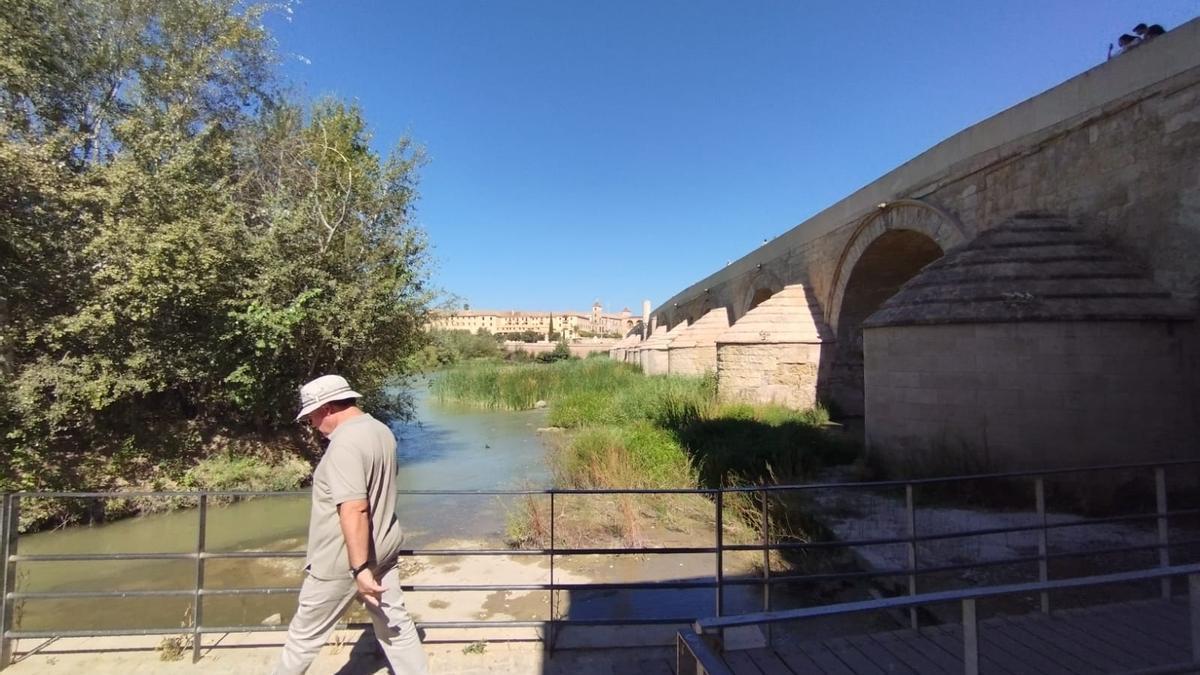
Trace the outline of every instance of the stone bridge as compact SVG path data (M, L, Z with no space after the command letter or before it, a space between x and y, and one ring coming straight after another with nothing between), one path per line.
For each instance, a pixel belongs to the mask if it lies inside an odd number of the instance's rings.
M650 314L650 339L626 338L611 354L641 363L648 372L716 373L722 397L804 406L820 401L845 418L863 416L868 446L884 456L931 469L960 470L1194 456L1199 448L1200 333L1195 321L1200 293L1200 18L954 135L767 244L676 294Z

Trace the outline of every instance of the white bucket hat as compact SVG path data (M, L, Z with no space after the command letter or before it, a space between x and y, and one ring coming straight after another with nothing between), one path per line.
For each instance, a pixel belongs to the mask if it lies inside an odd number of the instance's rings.
M327 402L355 398L362 398L360 394L352 390L346 379L337 375L324 375L309 382L300 388L300 404L301 408L295 420L299 421Z

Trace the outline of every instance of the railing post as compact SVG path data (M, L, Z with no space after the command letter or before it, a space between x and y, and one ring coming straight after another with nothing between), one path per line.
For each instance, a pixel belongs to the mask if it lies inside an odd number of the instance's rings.
M978 628L975 599L968 598L962 601L962 614L964 649L964 672L968 675L979 675L979 651Z
M192 663L198 662L201 657L202 637L201 631L203 618L203 598L202 591L204 584L207 514L207 493L202 493L199 497L197 544L196 548L195 585L193 620L192 653Z
M16 581L16 570L11 558L17 554L20 516L20 496L15 494L6 494L3 499L3 518L0 527L3 537L0 541L0 554L3 570L3 585L0 589L0 670L12 664L14 645L8 634L14 628L15 602L8 596L15 591Z
M555 582L555 514L556 509L555 500L555 491L550 490L549 545L549 581L550 589L549 612L546 639L544 647L547 652L553 654L557 633L556 629L557 609Z
M2 561L0 565L0 660L0 669L7 667L10 661L8 657L8 643L6 635L9 629L7 588L8 568L7 534L8 528L8 514L10 494L0 494L0 557Z
M763 569L763 585L762 608L765 613L771 611L771 575L770 552L769 491L765 488L761 492L761 502L763 557L762 565ZM766 645L770 646L772 642L772 625L768 623L765 627L765 636Z
M1155 467L1157 523L1159 566L1165 568L1170 566L1168 521L1167 514L1168 510L1165 473L1164 467ZM1161 595L1164 600L1169 600L1171 596L1171 577L1162 577L1161 582Z
M699 669L698 659L691 651L687 645L683 633L676 633L676 675L698 675Z
M1193 662L1200 662L1200 574L1192 574L1188 576L1189 600L1190 632L1192 656Z
M1038 544L1039 564L1039 582L1048 582L1048 538L1044 478L1039 476L1035 482L1035 489L1036 511L1039 522ZM1041 611L1047 615L1050 611L1049 591L1042 591L1040 595Z
M715 499L716 515L715 519L716 525L716 570L715 617L721 617L723 609L723 583L724 579L723 564L723 488L718 488Z
M916 538L917 534L915 510L914 487L909 482L906 486L906 505L909 534L908 553L908 564L910 572L908 578L909 595L914 597L917 593L917 547ZM909 609L910 626L914 630L919 629L918 608L914 606Z

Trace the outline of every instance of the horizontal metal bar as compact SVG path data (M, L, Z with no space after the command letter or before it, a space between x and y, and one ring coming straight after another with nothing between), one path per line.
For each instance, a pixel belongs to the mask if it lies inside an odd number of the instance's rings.
M766 548L770 550L795 550L839 548L858 546L892 545L910 542L910 537L889 537L883 538L842 541L790 542L782 542L766 545L761 543L747 544L725 544L724 551L760 551Z
M734 579L726 578L725 583L729 585L746 586L785 583L809 583L860 578L881 578L912 575L926 575L971 569L1033 563L1043 559L1038 555L929 567L921 567L915 570L905 568L859 572L800 575L772 576L769 581L758 577L749 577ZM1200 545L1200 540L1173 541L1167 544L1153 544L1050 554L1046 559L1063 559L1076 557L1147 551L1163 548L1173 548L1179 546Z
M306 551L281 551L277 552L267 551L206 551L198 556L204 559L252 559L275 558L306 558Z
M627 489L554 489L532 490L398 490L398 495L493 496L565 495L616 494L693 494L710 495L718 493L763 492L827 489L868 489L942 484L946 483L1014 478L1054 476L1107 471L1119 471L1173 467L1200 464L1200 459L1174 460L1004 472L970 475L958 475L941 477L846 483L817 483L786 485L731 486L722 488ZM281 497L310 495L309 491L231 491L152 491L66 492L56 491L11 493L18 498L48 499L53 498L104 498L155 497L199 497L202 493L215 497Z
M404 592L447 592L470 591L527 591L556 590L548 584L477 584L443 585L432 584L426 585L413 585L401 584L400 589Z
M683 666L678 666L679 672L696 672L708 675L734 675L734 673L712 647L699 635L693 632L681 631L677 635L677 639L692 657L695 663L690 664L691 670L687 671Z
M724 583L731 586L752 586L822 582L836 580L881 578L911 575L928 575L962 570L1032 563L1041 560L1040 556L1030 556L921 568L915 570L901 569L807 575L793 575L773 576L768 580L759 577L725 578ZM414 592L497 591L501 590L544 591L564 590L573 591L679 589L714 588L716 581L685 581L681 582L653 582L507 585L503 584L449 585L402 585L402 591ZM165 590L13 592L7 595L10 600L163 597L178 597L194 595L195 590ZM1047 559L1058 559L1146 551L1200 544L1200 540L1185 540L1164 544L1152 544L1049 554ZM207 596L274 595L299 593L299 587L251 587L227 589L202 589L199 594ZM58 560L57 556L12 556L17 561L31 561ZM67 559L95 560L93 556L66 556ZM196 554L178 554L184 558L194 558Z
M400 585L403 592L439 592L517 590L530 591L577 591L622 590L656 590L706 588L715 588L717 584L713 581L666 581L660 582L589 583L571 584L526 584L456 585Z
M858 546L891 545L915 542L936 541L1021 532L1032 532L1047 529L1058 529L1141 520L1156 520L1163 517L1190 515L1200 515L1200 509L1185 509L1159 514L1155 512L1098 518L1056 523L1024 525L921 535L914 537L902 537L812 542L779 542L765 545L761 543L745 544L730 544L725 546L725 550L738 551L784 550L832 548Z
M1183 459L1154 462L1103 465L1041 470L1031 470L970 475L959 475L931 478L909 479L847 483L821 483L774 486L746 486L728 487L721 489L726 493L737 492L785 491L848 488L883 488L941 484L946 483L1012 478L1039 477L1106 471L1131 470L1200 464L1200 459Z
M401 551L405 557L432 556L509 556L658 554L713 554L718 550L714 547L612 548L505 549L414 549ZM200 553L134 553L13 555L8 559L13 562L44 562L125 560L193 560L199 557L206 559L236 559L303 558L306 554L302 551L217 551ZM894 537L841 541L803 542L782 542L770 544L728 544L723 548L728 551L795 550L901 544L910 542L909 537ZM1042 526L1030 525L918 536L916 542L939 541L967 537L1040 530ZM1047 524L1047 528L1073 527L1133 520L1153 520L1159 518L1158 514L1149 513L1059 524ZM1200 515L1200 508L1171 512L1165 515Z
M204 634L227 634L269 632L282 632L288 629L287 624L269 625L256 625L234 626L202 626L197 629L176 627L170 628L50 630L36 631L7 631L4 636L10 639L27 639L168 635L190 634L197 632ZM422 629L469 629L502 627L511 628L542 628L550 624L548 620L483 620L479 621L416 621L415 625ZM692 617L657 617L630 619L560 619L553 622L558 625L600 626L609 625L659 625L676 624L691 625ZM349 623L339 625L339 629L352 630L372 629L371 623Z
M253 595L275 595L298 594L301 587L257 587L255 588L211 589L201 589L198 595L207 596L230 596Z
M136 591L56 591L34 592L14 592L7 594L7 598L12 600L84 599L89 598L132 598L155 597L195 597L195 590L138 590Z
M530 549L414 549L401 551L401 557L436 556L541 556L550 555L551 549Z
M1025 594L1148 580L1194 574L1200 574L1200 564L1187 565L1042 582L1001 585L878 599L799 609L747 614L736 616L706 618L695 622L696 633L714 629L832 616L844 614L904 608L974 599L988 598L1012 594Z
M565 619L555 622L559 625L594 626L659 625L689 625L694 621L694 617L678 616L680 617L657 617L633 619Z
M203 494L213 497L246 498L265 497L301 497L310 495L310 491L252 491L231 490L227 491L146 491L74 492L51 491L43 492L16 492L12 494L21 499L117 499L139 497L169 497L198 498ZM590 489L495 490L397 490L398 496L531 496L556 494L561 495L625 494L642 494L646 495L665 494L714 494L721 490L714 488L617 488L607 489L596 488Z
M555 548L553 553L557 556L577 555L634 554L715 554L718 549L714 547L664 547L660 548Z
M195 560L198 554L193 553L118 553L96 554L17 554L9 556L8 560L15 563L38 562L67 562L90 561L127 561L150 560Z
M515 584L401 585L401 591L408 592L512 591L577 591L624 590L653 590L711 588L717 586L715 581L658 582L594 583L574 584ZM107 591L64 591L14 592L7 595L10 600L35 600L104 598L189 597L197 594L196 590L157 590ZM252 587L248 588L214 589L200 589L199 596L229 596L297 594L300 587Z

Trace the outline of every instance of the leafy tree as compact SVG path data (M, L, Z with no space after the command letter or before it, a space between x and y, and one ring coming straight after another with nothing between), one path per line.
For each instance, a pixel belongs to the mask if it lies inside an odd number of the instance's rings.
M387 158L372 152L362 110L330 99L307 110L279 95L272 71L274 54L261 20L266 6L231 0L32 0L8 4L0 19L0 369L0 487L107 487L135 473L140 481L170 480L218 434L288 441L297 385L320 372L345 374L385 412L402 412L403 401L387 394L389 382L428 339L421 330L429 300L424 234L409 223L422 153L404 138Z

